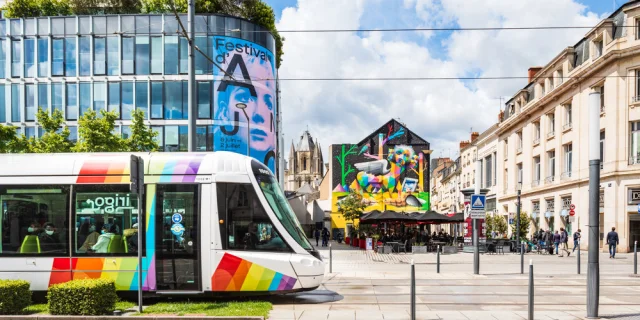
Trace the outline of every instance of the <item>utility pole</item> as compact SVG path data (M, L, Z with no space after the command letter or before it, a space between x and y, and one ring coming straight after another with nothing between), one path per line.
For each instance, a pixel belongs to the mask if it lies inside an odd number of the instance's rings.
M480 230L479 230L482 226L478 221L478 219L472 219L473 225L473 233L474 259L474 274L479 274L480 265L479 244L479 236ZM481 162L480 158L476 154L476 162L475 183L475 187L474 194L481 195L481 185L480 187L481 179ZM470 204L473 206L473 203Z
M188 0L188 24L187 28L189 41L188 52L188 152L196 152L196 125L197 111L195 101L195 61L194 57L195 45L195 29L194 25L195 19L195 0Z
M600 108L601 92L595 91L589 94L588 102L589 124L588 128L589 180L589 222L588 245L587 306L587 318L597 318L599 306L599 208L600 162L599 146L600 128Z

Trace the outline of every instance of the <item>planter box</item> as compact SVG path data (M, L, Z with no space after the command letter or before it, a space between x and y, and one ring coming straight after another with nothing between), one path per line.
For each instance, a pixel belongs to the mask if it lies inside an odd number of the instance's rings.
M349 245L350 243L350 237L346 237L345 240L345 244Z
M384 254L388 254L392 253L392 246L382 246L378 249L378 253Z
M425 246L412 246L412 253L427 253L427 247Z
M360 239L354 238L352 242L352 246L357 247L359 246L359 240Z
M444 254L456 254L458 252L458 248L454 246L443 246L445 247L441 247L443 255Z
M366 250L366 239L360 239L359 242L359 248L364 250L365 248Z

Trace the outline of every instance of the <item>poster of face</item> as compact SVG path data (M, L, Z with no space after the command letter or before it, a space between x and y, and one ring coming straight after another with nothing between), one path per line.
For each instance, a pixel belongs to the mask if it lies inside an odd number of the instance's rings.
M214 88L215 101L214 112L214 151L229 151L247 155L247 143L250 148L250 156L262 162L275 173L276 137L276 91L274 55L267 49L257 44L237 38L222 36L214 36L212 44L213 48L214 60L226 73L214 66L214 76L216 80Z
M403 182L403 185L402 192L408 193L409 192L415 192L418 182L418 179L412 178L405 178Z

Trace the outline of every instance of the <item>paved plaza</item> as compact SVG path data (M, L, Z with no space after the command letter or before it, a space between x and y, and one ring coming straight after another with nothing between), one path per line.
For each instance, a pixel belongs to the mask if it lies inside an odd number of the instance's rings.
M480 275L473 275L473 254L463 253L441 256L441 272L436 274L436 255L432 253L424 254L377 254L333 243L333 272L329 274L329 265L323 286L314 291L273 297L274 309L270 315L270 320L309 319L410 319L410 265L412 259L416 267L416 285L417 319L527 319L529 260L533 261L535 280L535 319L582 319L586 317L586 291L587 251L581 253L581 275L577 275L577 259L574 254L563 258L553 255L540 255L533 253L525 255L525 274L520 274L520 256L512 253L501 255L481 255ZM617 254L615 260L603 253L600 257L600 316L604 319L640 319L640 277L633 276L633 254ZM320 247L324 260L328 263L329 251Z

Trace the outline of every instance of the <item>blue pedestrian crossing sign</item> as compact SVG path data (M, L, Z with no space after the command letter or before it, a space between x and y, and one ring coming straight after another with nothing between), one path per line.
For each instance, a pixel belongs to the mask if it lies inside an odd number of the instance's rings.
M486 197L485 195L472 195L471 198L471 209L480 209L484 210L485 209Z

